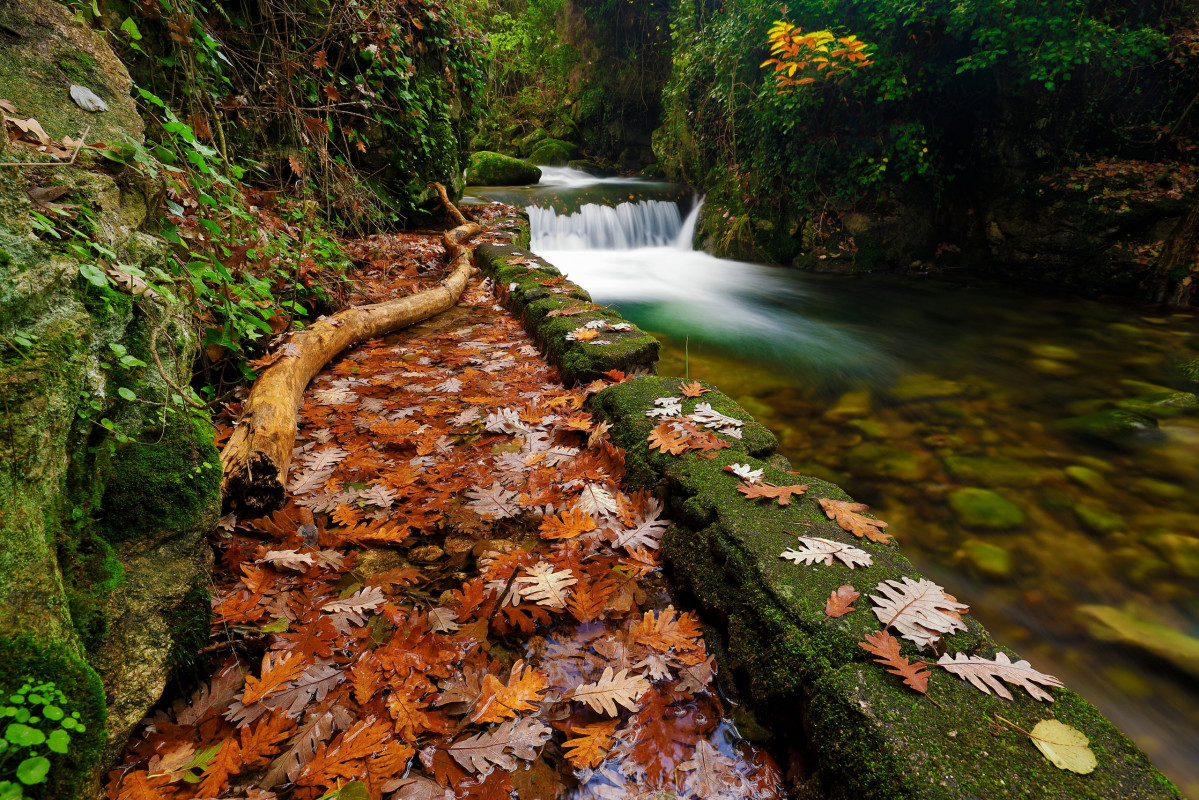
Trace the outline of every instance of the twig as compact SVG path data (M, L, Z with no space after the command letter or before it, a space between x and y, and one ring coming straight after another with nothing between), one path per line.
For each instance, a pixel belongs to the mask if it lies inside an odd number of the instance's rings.
M68 166L74 164L79 153L83 147L87 136L90 131L90 125L84 129L79 139L75 149L69 161L65 162L0 162L0 167L13 167L20 168L43 167L57 167Z

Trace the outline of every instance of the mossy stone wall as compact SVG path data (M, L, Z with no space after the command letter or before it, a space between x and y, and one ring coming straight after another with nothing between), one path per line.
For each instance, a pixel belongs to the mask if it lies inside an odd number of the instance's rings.
M207 635L211 551L206 538L219 513L219 466L208 417L172 403L170 385L187 385L199 341L188 305L96 288L79 276L80 264L57 239L33 229L27 188L60 185L70 190L61 200L87 209L89 234L126 264L163 265L169 255L165 242L146 230L161 185L130 172L118 173L86 153L74 167L0 169L0 365L0 495L6 499L0 511L0 695L13 690L27 678L53 681L83 718L87 734L75 734L68 754L55 757L51 782L31 788L34 798L94 798L103 770L161 694L177 665L192 658ZM21 70L0 53L0 96L14 100L20 113L38 116L52 136L75 135L91 122L90 140L141 139L141 123L129 94L130 79L101 36L75 22L59 3L20 0L0 13L0 22L21 33L16 44L0 32L0 50L20 48ZM81 80L107 101L111 112L87 116L55 88L69 56L70 80ZM0 162L38 157L0 136ZM115 348L142 360L147 366L118 366ZM160 373L149 350L153 338L164 370ZM123 399L120 388L133 389L136 399Z

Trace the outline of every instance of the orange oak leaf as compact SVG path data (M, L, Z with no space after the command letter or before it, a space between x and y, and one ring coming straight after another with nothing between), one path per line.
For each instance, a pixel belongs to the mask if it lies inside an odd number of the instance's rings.
M706 388L698 381L694 381L680 385L679 390L681 394L687 397L695 398L711 391L710 389Z
M298 653L289 653L281 654L272 663L270 651L263 656L261 678L246 676L246 687L242 699L243 705L249 705L283 688L285 684L297 678L305 669L304 657Z
M543 538L552 540L573 538L596 529L596 523L593 516L576 508L562 511L557 515L549 515L544 518L540 526L540 531Z
M608 576L596 580L591 583L578 586L567 600L567 608L578 622L593 622L601 617L609 599L616 592L617 584L614 578Z
M290 737L296 725L295 721L282 712L264 718L255 726L246 725L239 730L241 758L244 763L244 769L255 770L265 767L282 748L282 743Z
M539 702L543 699L548 685L544 676L532 668L527 666L523 660L519 660L513 665L507 685L490 673L483 678L480 696L474 712L470 718L472 722L497 722L516 717L521 713L536 710Z
M649 448L673 455L678 455L686 451L690 446L686 438L675 432L670 422L664 422L656 426L651 432L648 438Z
M143 769L126 774L121 780L119 788L115 794L115 800L164 800L170 796L171 790L164 787L167 781L166 777L158 778L150 778L148 772Z
M738 486L738 491L749 499L757 499L764 498L777 500L778 506L786 506L790 504L792 495L802 495L808 488L807 484L798 485L778 486L764 482L758 483L744 483Z
M245 768L238 743L234 738L230 737L224 741L205 772L199 787L199 797L217 797L228 785L229 777L236 774Z
M833 591L826 602L825 614L830 617L836 618L856 610L851 604L860 597L860 593L856 591L852 585L844 585Z
M641 622L633 630L635 641L661 651L667 651L672 648L681 652L702 649L701 637L702 633L697 619L687 612L678 616L672 605L658 612L646 611Z
M887 667L889 673L902 677L905 685L920 693L926 693L929 676L926 665L921 662L912 662L900 654L900 641L885 630L866 635L864 642L859 642L859 646L874 655L877 662Z
M394 721L394 731L406 741L414 742L420 734L434 727L429 715L425 710L429 704L419 697L421 690L412 688L407 684L392 693L387 702L388 709Z
M595 768L603 761L614 740L613 735L620 722L619 718L613 720L587 725L578 725L573 727L571 732L574 737L565 741L563 745L567 749L566 758L576 769Z
M864 517L860 512L868 510L868 506L864 504L820 498L819 502L827 517L836 521L841 528L859 538L864 537L873 542L880 543L887 543L892 541L893 536L882 531L889 525L885 521Z

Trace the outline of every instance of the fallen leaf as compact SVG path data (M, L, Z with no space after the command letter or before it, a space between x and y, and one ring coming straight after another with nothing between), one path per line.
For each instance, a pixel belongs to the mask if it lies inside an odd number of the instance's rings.
M1053 764L1060 769L1071 771L1080 774L1088 774L1094 771L1098 763L1095 755L1089 746L1089 739L1080 731L1055 719L1039 721L1029 734L1033 743L1045 756Z
M595 711L611 716L618 715L617 704L631 711L638 710L638 698L651 688L650 682L640 675L629 675L626 668L615 674L612 666L607 666L597 682L580 685L569 693L569 697L583 703Z
M870 566L873 562L872 557L867 553L853 546L818 537L802 537L798 537L801 550L788 549L783 552L780 557L798 564L803 563L811 564L820 563L831 566L836 558L852 569L858 566Z
M859 642L860 646L875 656L877 662L887 667L889 673L902 677L905 685L920 693L927 693L927 683L930 675L925 664L921 662L912 662L900 654L900 641L884 630L865 635L865 641Z
M997 695L1009 700L1014 698L1001 681L1023 688L1035 699L1053 703L1053 697L1037 684L1059 688L1064 686L1060 679L1033 669L1027 660L1012 662L1005 652L996 652L995 660L988 660L978 656L970 656L960 653L951 658L947 652L936 663L989 695L993 689Z
M779 506L788 506L793 495L802 495L808 488L808 484L798 485L779 486L765 482L759 483L746 483L739 486L738 491L749 499L776 499Z
M892 536L883 532L889 523L863 516L859 512L868 510L868 506L864 504L820 498L819 502L827 517L836 521L842 529L860 538L864 537L873 542L880 543L887 543L892 541Z
M892 628L903 637L922 647L932 647L943 634L967 630L960 616L969 610L968 606L959 603L940 586L923 578L918 581L903 576L902 581L888 580L879 584L876 589L882 596L870 595L875 604L873 611L885 628Z
M825 614L830 617L836 618L856 610L851 604L860 597L860 593L856 591L852 585L843 585L832 592L826 603Z
M698 380L693 382L682 384L679 388L680 393L689 398L695 398L711 391L711 389L705 388Z
M613 734L619 724L618 719L587 725L575 725L570 732L574 738L567 739L562 746L566 749L566 758L576 769L595 768L602 763L613 743Z

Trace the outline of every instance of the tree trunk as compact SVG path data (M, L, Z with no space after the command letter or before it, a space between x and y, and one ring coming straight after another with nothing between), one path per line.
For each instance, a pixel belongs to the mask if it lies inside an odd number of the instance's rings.
M1148 277L1143 285L1146 294L1152 299L1173 306L1186 306L1191 304L1199 287L1199 261L1196 257L1196 250L1199 245L1199 190L1195 192L1194 203L1166 240L1152 275Z
M286 476L296 435L297 415L307 383L338 353L357 342L381 336L443 312L455 304L475 270L471 262L471 251L462 243L482 231L479 225L467 221L448 199L443 187L436 185L449 213L460 224L443 236L454 269L440 287L382 303L344 310L294 334L285 347L295 355L286 355L267 368L255 381L236 427L222 453L224 505L264 514L281 506L285 497Z

